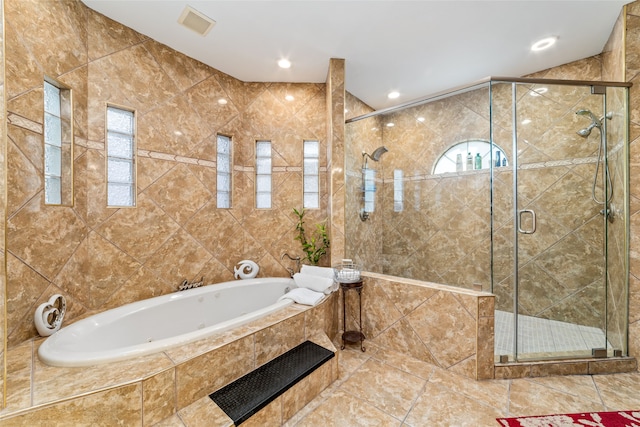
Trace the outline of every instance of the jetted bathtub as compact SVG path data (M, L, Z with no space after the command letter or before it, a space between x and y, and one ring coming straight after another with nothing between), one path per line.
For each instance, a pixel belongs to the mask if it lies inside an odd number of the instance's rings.
M294 303L289 299L277 300L296 284L290 278L261 278L226 282L197 288L135 302L88 317L63 328L46 339L38 349L39 358L45 363L53 366L74 367L87 366L127 359L158 352L206 337L265 316Z

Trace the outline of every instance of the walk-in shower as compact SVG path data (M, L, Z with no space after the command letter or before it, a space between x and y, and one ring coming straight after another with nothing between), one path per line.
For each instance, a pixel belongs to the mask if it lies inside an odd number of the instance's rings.
M628 83L494 78L383 111L372 111L351 96L347 110L360 112L346 123L346 253L367 270L495 293L495 360L515 361L627 355L628 199L627 149L628 131ZM361 156L364 140L366 150L385 145L391 152L377 178L376 215L367 224L357 220L362 187Z

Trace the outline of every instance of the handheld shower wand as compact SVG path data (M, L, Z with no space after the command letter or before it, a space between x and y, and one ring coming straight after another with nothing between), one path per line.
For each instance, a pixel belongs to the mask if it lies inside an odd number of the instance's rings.
M606 190L602 201L597 199L596 192L597 183L600 168L600 164L603 160L603 156L606 143L606 136L603 127L605 119L611 120L613 116L612 112L607 113L599 120L589 109L579 109L575 114L586 116L590 118L592 122L588 127L578 130L577 134L585 138L589 136L593 128L599 129L600 133L600 140L596 165L592 189L592 197L593 201L604 206L604 209L600 212L607 217L610 221L614 221L609 208L609 204L613 196L613 186L609 169L608 164L605 164L603 172L604 172L606 181Z

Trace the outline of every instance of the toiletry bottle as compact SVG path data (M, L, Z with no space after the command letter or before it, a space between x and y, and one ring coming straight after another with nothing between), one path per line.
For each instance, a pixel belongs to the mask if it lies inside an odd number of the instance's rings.
M470 152L469 151L467 156L466 163L466 170L468 171L473 170L473 158Z
M498 151L496 150L495 154L496 162L495 160L495 165L496 167L500 167L501 165L500 155L500 151Z
M478 152L475 157L475 169L477 170L482 169L482 158L480 154Z
M506 157L507 156L503 157L502 162L502 166L506 166L507 165L507 161Z
M456 157L456 172L461 172L463 169L462 156L461 154L457 154Z

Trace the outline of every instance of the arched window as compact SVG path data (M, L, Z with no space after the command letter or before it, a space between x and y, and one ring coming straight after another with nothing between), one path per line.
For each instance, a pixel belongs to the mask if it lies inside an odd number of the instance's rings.
M489 169L492 160L496 167L508 166L508 160L503 150L495 144L493 146L494 153L492 158L491 154L492 146L491 142L480 140L470 140L458 143L446 150L436 162L433 169L433 174L439 174L484 169Z

